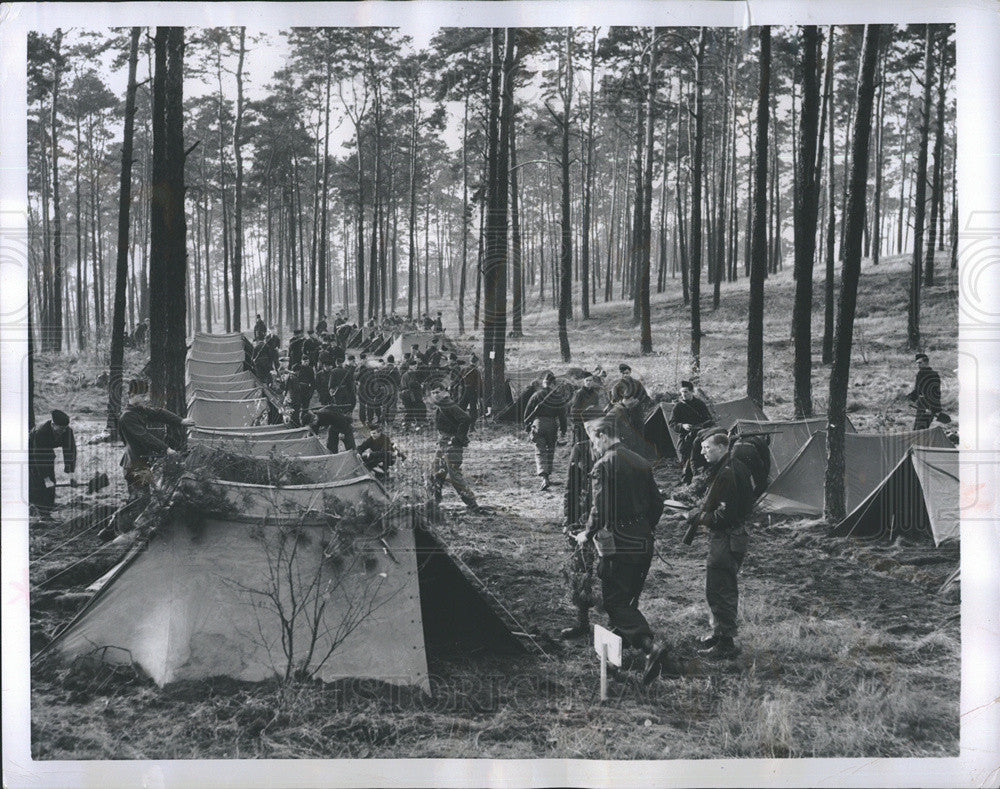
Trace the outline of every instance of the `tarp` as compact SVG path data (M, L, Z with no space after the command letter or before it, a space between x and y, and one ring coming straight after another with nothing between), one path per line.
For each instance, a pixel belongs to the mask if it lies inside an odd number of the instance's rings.
M327 454L296 457L293 462L294 469L300 474L314 483L319 483L331 480L355 477L369 473L360 457L354 449L333 454Z
M397 335L389 346L384 355L393 355L396 363L402 362L404 353L410 352L413 344L417 344L421 352L425 351L431 344L432 339L436 336L440 337L439 347L446 352L454 350L461 353L454 341L445 334L428 331L404 333Z
M266 434L258 439L252 435L234 436L228 441L219 436L204 437L197 435L190 436L190 443L194 445L208 445L231 453L259 458L274 455L293 457L322 454L326 449L324 443L314 435L282 440L270 438Z
M736 424L741 434L752 433L766 433L771 441L769 447L771 458L771 464L768 482L772 482L780 471L790 463L813 434L827 427L827 418L824 414L802 420L783 420L763 421L739 419ZM848 418L844 430L848 433L856 433L855 428Z
M246 359L245 351L241 348L233 350L217 351L207 351L200 349L190 351L186 360L189 363L193 361L198 362L215 363L242 362Z
M310 435L311 431L308 427L296 428L287 428L282 425L254 425L237 428L211 428L195 427L189 428L189 436L200 439L199 443L208 443L214 441L230 442L242 438L248 438L252 440L280 440L301 438Z
M936 546L949 539L958 539L960 522L959 449L912 446L897 465L867 498L858 505L832 532L836 535L868 540L891 541L902 535L923 539L932 538Z
M195 387L189 387L188 394L188 401L195 398L236 400L257 399L263 394L260 385L251 388L229 389L223 387L219 388L207 388L200 384Z
M386 500L380 485L370 476L324 484L281 488L216 482L218 504L201 516L177 517L155 531L119 568L61 634L45 649L67 660L90 658L112 664L137 664L158 684L225 676L248 682L284 676L290 661L297 668L308 661L308 673L320 679L369 678L397 685L415 685L429 691L426 651L460 644L491 653L524 651L510 630L460 570L439 538L412 518L400 515L373 525L353 550L342 550L333 515L350 514L347 504ZM237 502L242 514L221 514Z
M188 407L188 417L194 420L199 427L232 427L259 423L267 415L267 400L263 398L244 400L207 399L198 397L191 400Z
M194 381L206 376L206 378L237 375L244 370L244 361L242 357L236 361L200 361L196 359L188 359L186 365L188 381Z
M665 458L677 458L676 448L681 438L669 425L675 403L660 402L646 414L643 430L643 438L656 449L657 456ZM747 397L713 404L701 389L695 391L697 396L705 402L719 427L728 430L734 426L738 420L767 421L767 417L761 408Z
M850 513L874 490L897 465L910 447L915 445L948 448L953 446L939 426L927 430L888 434L845 433L845 475L846 509ZM817 431L788 465L774 480L759 501L761 511L786 515L819 517L823 511L827 454L826 443L826 431Z
M190 350L192 354L207 353L243 352L245 345L245 338L241 333L217 334L196 333L190 344Z

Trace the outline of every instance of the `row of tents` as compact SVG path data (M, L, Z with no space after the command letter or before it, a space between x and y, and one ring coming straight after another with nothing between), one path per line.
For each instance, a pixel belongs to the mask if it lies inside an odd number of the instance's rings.
M884 434L859 434L848 419L845 434L845 486L847 517L835 527L833 534L865 539L891 540L901 535L932 538L936 545L959 536L959 453L940 426L918 431ZM823 513L827 450L826 416L797 420L769 420L760 407L747 397L737 400L708 404L718 426L728 430L736 426L741 434L766 434L770 440L771 465L767 488L756 505L762 513L797 517L820 517ZM659 403L647 414L643 430L647 456L675 458L679 437L669 426L673 403Z
M429 690L427 650L524 652L524 645L490 603L487 592L466 575L441 541L414 511L390 507L389 495L353 451L330 455L310 431L263 424L268 399L259 383L237 363L244 351L242 335L196 335L187 360L189 414L197 424L190 432L191 454L223 450L225 457L279 460L291 484L265 485L221 479L200 479L199 511L181 508L130 551L123 561L97 583L98 592L46 649L68 659L88 658L115 664L138 664L158 685L221 676L257 682L294 673L329 681L347 678L372 679ZM362 548L337 550L336 522L370 516Z

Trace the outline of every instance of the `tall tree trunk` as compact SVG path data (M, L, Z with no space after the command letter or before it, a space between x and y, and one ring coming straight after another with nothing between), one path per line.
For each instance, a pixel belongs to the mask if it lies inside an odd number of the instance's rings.
M763 402L763 343L764 281L768 262L766 229L767 213L767 203L769 99L771 56L770 25L760 27L760 68L757 113L756 164L754 187L754 201L749 302L747 361L747 396L760 406Z
M52 174L52 206L53 210L52 225L53 254L52 261L52 293L49 334L51 343L50 350L58 353L62 351L63 328L62 309L63 299L62 240L60 194L59 165L58 157L59 149L58 108L62 69L61 54L62 30L57 28L52 40L54 50L51 116Z
M590 80L588 114L588 126L586 135L584 187L582 212L581 265L581 315L583 320L588 320L590 316L590 305L592 300L590 251L591 233L591 210L593 174L595 100L595 77L597 54L597 42L598 28L594 27L592 31L590 59Z
M237 95L236 114L234 123L233 144L236 167L234 206L234 235L232 269L233 293L233 331L237 332L241 331L243 277L242 273L243 259L243 222L242 218L243 202L243 192L242 125L244 106L243 83L243 67L245 55L245 27L240 27L238 63L236 73Z
M510 195L511 241L512 289L513 300L511 337L519 338L523 336L522 320L524 304L522 245L520 218L516 125L516 105L511 109L510 148Z
M804 27L802 64L803 74L803 90L795 190L797 197L795 203L795 296L792 325L794 338L794 401L796 418L812 416L811 381L811 331L813 276L819 191L816 155L820 92L817 70L819 57L819 35L817 26L812 25Z
M111 337L108 394L107 429L113 440L118 440L117 421L120 414L124 349L126 282L128 275L128 255L130 218L131 174L132 164L138 46L141 27L132 27L130 39L120 182L116 269L116 282Z
M459 281L459 298L457 307L458 317L458 331L460 335L465 333L465 323L464 319L466 286L467 281L468 247L469 225L471 218L472 207L469 202L468 139L469 105L469 95L466 91L464 103L462 154L463 195L461 221L462 241L462 248L461 267ZM516 323L517 316L515 320L515 329L520 330Z
M925 27L925 48L922 111L919 130L918 157L916 177L914 212L914 247L911 270L907 322L907 343L910 350L920 349L920 298L926 204L928 145L932 96L934 59L934 41L930 24Z
M158 297L151 302L150 328L151 396L154 403L181 415L185 414L185 322L186 220L184 206L183 81L184 29L177 27L157 27L155 39L156 71L154 75L154 140L153 185L151 197L151 218L150 289Z
M566 28L565 45L565 83L563 89L563 112L561 120L561 143L560 164L562 180L561 187L561 233L560 256L560 286L558 320L559 345L562 361L567 364L572 358L568 339L567 322L571 307L572 289L572 234L570 204L570 149L569 142L571 119L570 115L573 93L573 51L572 28Z
M639 299L641 331L640 342L640 353L645 354L653 353L652 343L650 297L651 257L651 214L653 167L653 155L656 85L657 36L655 26L651 32L646 107L644 191L643 198L641 253L641 279L639 285Z
M486 218L483 277L484 308L483 359L485 371L485 400L495 412L504 405L505 373L506 285L509 177L509 136L511 107L513 100L512 76L516 30L493 28L491 33L492 45L488 124L488 167L489 171L487 199L489 208Z
M704 81L703 66L706 38L705 27L700 27L699 33L695 73L696 88L695 95L695 137L694 160L692 170L692 180L690 246L689 251L690 261L691 327L691 369L693 377L699 377L701 364L701 329L700 296L702 227L701 215L703 156L703 85Z
M884 105L885 83L885 59L883 55L881 64L876 116L876 127L875 182L873 200L873 212L871 250L872 265L878 265L880 257L883 236L881 227L882 219L883 154L884 142Z
M874 96L874 81L879 49L880 25L867 25L864 33L861 73L858 85L852 144L850 189L845 221L847 225L836 329L836 341L829 385L826 476L824 514L829 523L839 522L845 515L845 473L844 440L852 345L858 283L860 275L871 125Z
M934 285L934 267L936 232L939 214L943 214L944 139L945 79L944 57L942 52L938 81L937 98L937 108L934 149L933 182L931 193L931 215L928 231L928 238L924 271L924 285L929 287Z
M833 357L834 314L835 235L836 221L834 165L835 159L835 140L834 136L835 112L833 77L833 67L834 27L830 25L829 32L828 70L826 80L829 109L828 148L828 187L827 198L828 208L826 246L826 259L824 289L824 328L821 359L823 364L831 364Z

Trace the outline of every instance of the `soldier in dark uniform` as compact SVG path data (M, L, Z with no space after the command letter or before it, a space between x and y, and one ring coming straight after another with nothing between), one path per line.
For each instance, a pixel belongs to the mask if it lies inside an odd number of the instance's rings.
M336 454L339 450L340 439L343 439L345 450L355 450L355 440L352 423L351 416L334 403L323 407L314 412L306 412L304 424L311 428L313 432L318 434L321 429L328 428L327 441L326 445L329 452Z
M55 505L55 486L56 482L55 461L55 448L61 448L65 473L71 475L75 473L76 459L76 448L75 439L68 415L63 411L56 409L51 412L51 419L36 427L29 432L28 447L29 494L29 503L35 505L41 512L49 512ZM77 480L71 476L70 484L75 486Z
M535 453L536 475L542 478L541 490L548 490L551 486L550 477L552 470L558 431L564 437L567 429L566 405L556 384L555 375L549 370L543 377L543 385L528 401L524 420L536 449Z
M263 383L268 384L272 383L272 375L279 367L280 363L278 352L280 340L277 336L272 334L266 338L254 351L253 360L254 372Z
M400 399L403 409L403 426L405 427L411 424L420 424L426 420L426 406L423 400L422 380L420 372L416 366L407 369L401 376L400 391Z
M406 460L405 454L395 446L390 437L382 429L380 423L373 422L369 424L370 433L368 438L357 447L357 451L361 456L366 467L371 471L377 471L384 475L388 473L391 466L395 464L396 459Z
M321 349L321 345L313 329L310 329L307 336L303 342L303 354L309 365L315 369L318 361L318 356Z
M474 429L480 412L480 403L483 391L483 380L481 371L478 364L479 360L477 354L472 354L469 364L460 370L460 381L461 379L459 406L468 412L472 421L470 429Z
M129 401L118 420L119 435L127 448L122 463L125 479L131 496L147 492L152 482L151 466L159 459L176 451L148 429L150 424L159 424L177 428L193 426L195 420L180 417L167 409L152 407L148 399L148 381L134 378L129 384Z
M374 416L372 408L367 401L367 392L365 391L366 381L374 371L368 364L367 359L367 353L363 352L360 355L360 360L355 373L356 389L360 392L365 392L365 396L361 397L358 402L359 419L362 423L366 423Z
M600 404L601 396L601 380L595 376L590 376L583 380L583 385L575 391L570 401L569 411L573 432L572 438L574 445L582 441L589 441L585 428L585 423L601 416L603 412Z
M328 331L328 325L324 315L321 314L315 326L315 330L316 334L322 337L324 333Z
M641 401L649 397L641 382L632 377L632 371L629 365L622 363L618 366L622 377L612 386L609 399L611 403L623 403L627 408L632 404L626 401Z
M356 403L356 391L353 371L353 367L339 364L330 371L328 385L331 397L331 403L350 417Z
M293 335L289 342L288 351L288 365L289 369L293 369L302 362L304 340L303 331L300 327L294 330Z
M570 592L570 599L577 612L577 623L562 630L559 637L566 639L580 638L590 634L589 610L595 603L593 582L596 565L596 555L593 543L589 541L579 544L571 535L573 530L583 528L592 505L592 489L590 475L593 467L594 457L589 438L584 430L581 440L575 441L571 452L564 505L564 532L569 538L570 553L563 567L563 573Z
M436 318L433 322L433 330L436 332L443 332L442 312L438 311L436 314Z
M323 350L318 357L318 369L315 375L315 390L319 404L322 406L328 405L332 400L330 388L330 380L331 374L335 366L333 356L329 351Z
M435 426L438 432L438 442L434 460L427 482L431 503L435 510L441 499L443 482L449 480L462 500L470 511L476 512L480 510L474 494L461 471L465 446L469 443L467 434L471 419L452 399L448 391L442 388L431 391L430 398L435 410Z
M254 340L259 341L264 339L267 333L267 327L259 312L256 316L254 327Z
M907 396L908 400L916 405L916 414L912 430L922 430L930 427L933 420L941 410L941 382L940 375L930 367L928 356L922 352L914 356L918 367L914 388Z
M748 540L745 522L754 504L753 483L750 473L744 465L730 453L728 436L722 432L713 434L702 442L702 451L709 464L709 486L703 503L688 516L689 522L707 527L710 533L709 548L706 566L706 597L712 615L713 634L701 640L701 653L710 658L730 658L739 653L733 641L737 631L738 593L737 576L748 547Z
M402 374L396 365L394 355L390 354L386 356L385 363L382 369L382 373L388 381L392 382L394 388L387 393L386 401L384 407L383 417L386 424L393 424L396 415L398 404L398 399Z
M647 684L658 676L666 658L667 648L664 642L654 640L651 628L639 609L638 603L653 556L654 528L663 512L663 498L654 480L650 464L642 457L624 447L618 440L613 419L603 418L587 423L587 429L597 458L592 469L593 503L585 528L575 538L580 545L600 533L611 537L596 544L601 557L598 574L601 579L603 603L612 628L626 643L643 651L647 655L642 681Z
M693 470L691 466L691 457L695 439L699 431L716 424L706 404L695 396L693 383L685 380L681 382L681 398L675 405L669 421L670 428L679 434L678 459L682 466L682 476L685 482L690 482L693 477Z

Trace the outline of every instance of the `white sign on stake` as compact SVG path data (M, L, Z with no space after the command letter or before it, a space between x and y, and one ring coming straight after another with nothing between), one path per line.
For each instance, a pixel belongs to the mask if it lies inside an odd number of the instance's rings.
M600 697L602 701L607 700L607 665L609 663L621 668L622 656L622 638L602 626L594 624L594 647L601 659L600 668Z

